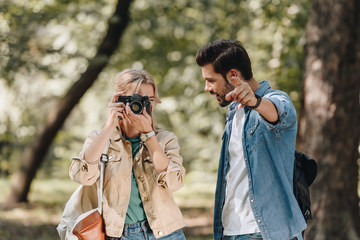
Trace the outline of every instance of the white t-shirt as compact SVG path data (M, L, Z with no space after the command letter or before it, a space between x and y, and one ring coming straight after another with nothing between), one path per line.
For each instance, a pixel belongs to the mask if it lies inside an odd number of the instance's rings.
M260 231L255 219L250 205L249 194L248 177L243 152L242 138L245 115L244 108L237 109L233 120L228 152L229 152L229 163L230 167L226 177L227 184L226 189L225 202L222 214L222 221L224 229L224 233L223 234L228 236L235 235L252 234Z

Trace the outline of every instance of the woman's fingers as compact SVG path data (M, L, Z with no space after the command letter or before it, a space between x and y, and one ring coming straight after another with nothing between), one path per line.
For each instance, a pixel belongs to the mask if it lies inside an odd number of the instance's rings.
M118 97L122 96L126 93L123 91L119 92L117 92L113 94L111 98L110 103L114 103L117 102Z
M124 115L124 119L125 119L130 122L132 126L136 129L141 132L151 131L152 127L152 123L151 116L148 114L147 113L145 107L143 110L142 114L136 114L130 109L129 104L127 104L123 113Z

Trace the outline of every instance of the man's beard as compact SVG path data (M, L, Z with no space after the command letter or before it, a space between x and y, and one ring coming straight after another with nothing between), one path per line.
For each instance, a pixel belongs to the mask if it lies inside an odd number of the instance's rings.
M227 81L225 81L225 85L223 89L220 93L210 92L212 94L216 94L217 97L219 97L218 101L220 106L223 107L225 107L229 105L232 101L232 100L229 101L225 99L225 97L228 93L234 89L234 87Z

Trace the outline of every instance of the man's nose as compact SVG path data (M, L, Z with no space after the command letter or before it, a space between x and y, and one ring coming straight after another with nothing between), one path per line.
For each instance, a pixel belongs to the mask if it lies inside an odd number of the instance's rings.
M205 89L204 90L208 92L212 91L211 90L211 88L210 83L209 85L206 81L205 85Z

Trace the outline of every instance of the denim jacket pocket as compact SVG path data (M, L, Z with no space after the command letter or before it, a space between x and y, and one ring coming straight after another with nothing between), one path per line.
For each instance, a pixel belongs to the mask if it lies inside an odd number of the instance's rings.
M264 138L261 130L260 123L259 119L256 119L254 123L248 127L246 131L247 135L247 140L250 148L252 149L256 149L259 144L264 141Z
M259 125L259 121L257 118L256 121L249 127L247 131L249 135L253 135L258 127Z
M263 239L261 233L253 233L255 234L250 234L247 236L251 239L256 239L260 240Z

